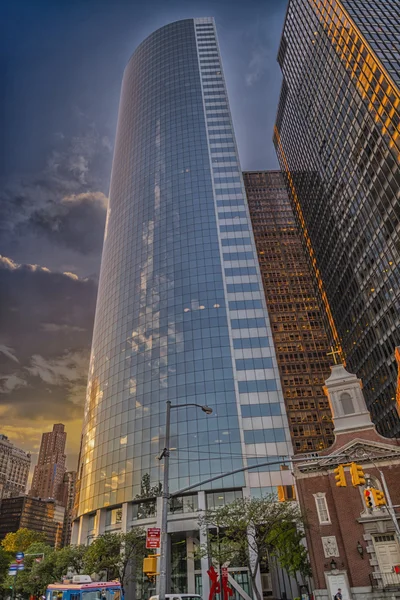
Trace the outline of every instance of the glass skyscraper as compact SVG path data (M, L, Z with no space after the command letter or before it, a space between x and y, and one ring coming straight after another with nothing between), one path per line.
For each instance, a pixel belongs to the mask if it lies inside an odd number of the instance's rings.
M166 400L176 404L196 403L214 408L210 417L193 407L172 410L170 478L171 492L215 475L291 452L289 431L234 134L214 22L212 18L186 19L160 28L141 43L130 60L124 73L98 296L80 456L77 512L73 540L85 543L99 533L159 519L154 497L160 489L163 462L156 459L164 446ZM173 543L174 526L189 546L199 534L196 509L221 504L243 494L260 495L292 482L290 473L277 465L222 478L175 502L173 513L185 513L185 528L175 519L170 525ZM180 592L206 586L205 563L199 573L192 564L186 574L175 574Z
M297 220L317 283L320 299L333 333L333 342L348 364L348 368L362 378L367 405L380 432L388 436L399 436L400 421L396 406L396 373L395 348L400 342L400 209L399 188L400 128L399 57L398 46L400 18L398 1L356 0L290 0L278 56L283 75L283 81L275 129L274 140Z

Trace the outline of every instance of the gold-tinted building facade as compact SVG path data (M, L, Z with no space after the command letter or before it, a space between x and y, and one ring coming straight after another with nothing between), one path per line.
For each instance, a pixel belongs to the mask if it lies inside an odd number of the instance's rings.
M278 56L283 78L273 139L311 267L318 282L318 292L331 326L335 344L350 370L362 379L367 406L380 434L389 437L399 437L400 419L396 409L396 389L397 371L395 347L400 345L400 64L398 48L400 17L399 0L289 0Z
M310 452L329 446L333 441L333 428L328 401L323 392L324 380L330 375L329 341L314 291L313 276L309 267L281 172L277 171L244 172L244 179L252 223L277 356L292 441L295 452Z

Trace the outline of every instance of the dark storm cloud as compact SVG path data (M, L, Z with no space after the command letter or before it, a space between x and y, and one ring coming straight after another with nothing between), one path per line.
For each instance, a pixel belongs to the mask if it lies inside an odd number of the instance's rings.
M35 211L25 225L39 235L44 234L55 244L61 244L84 254L93 253L100 255L103 242L103 236L107 205L107 199L102 192L92 192L64 197L60 203L52 202L46 208Z
M0 257L0 370L0 415L38 419L45 415L54 419L70 419L81 415L86 381L96 295L96 283L91 280L81 280L72 273L52 273L48 269L34 265L18 265L6 257Z
M48 157L43 170L34 176L10 179L0 196L0 253L24 263L27 256L34 262L50 264L51 269L62 270L68 269L77 270L80 275L97 272L99 266L107 204L107 191L112 152L112 148L108 137L101 135L93 125L85 125L83 134L66 140L62 133L56 134L54 142L55 146ZM80 254L86 255L84 261L80 260Z

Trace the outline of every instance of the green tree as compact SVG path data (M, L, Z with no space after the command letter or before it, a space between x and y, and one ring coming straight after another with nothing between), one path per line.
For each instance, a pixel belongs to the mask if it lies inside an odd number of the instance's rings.
M304 544L305 533L304 528L293 522L286 521L276 525L270 533L269 540L272 549L271 553L276 556L282 568L298 582L298 573L304 579L311 577L312 573L307 550Z
M209 547L212 557L220 564L241 561L249 570L252 589L257 600L263 600L256 584L256 579L260 563L268 560L270 552L279 545L280 551L286 564L290 564L290 550L289 543L285 545L282 524L292 524L296 528L305 526L297 502L277 502L274 494L261 498L242 498L224 506L206 512L202 518L200 525L208 529Z
M146 553L145 546L145 531L141 528L135 528L127 533L106 533L96 538L92 544L88 547L83 560L84 569L87 574L105 572L108 580L115 579L119 579L123 588L131 581L136 580L136 574L139 568L141 573L142 560Z
M57 551L55 555L56 563L56 568L57 578L61 580L61 577L66 575L70 572L78 574L83 573L84 558L87 551L88 547L84 545L79 545L77 546L67 546Z
M35 542L40 542L45 540L45 536L43 533L30 530L26 528L21 528L16 532L12 532L8 533L2 541L1 544L4 550L15 553L16 552L25 552L30 545Z
M43 594L48 584L54 582L54 559L55 549L42 542L35 542L28 547L25 552L24 566L24 570L18 572L18 576L8 576L3 587L7 588L13 586L17 594L24 596L32 595L39 596ZM40 564L37 560L41 560Z
M4 548L0 547L0 585L3 584L7 575L9 566L12 561L12 554L8 552L5 551Z
M88 547L83 546L67 547L60 550L55 550L42 542L36 542L30 545L25 554L24 566L24 570L19 572L17 578L9 576L4 583L3 587L7 588L14 584L16 593L25 596L33 595L40 596L44 594L46 587L50 584L60 580L71 571L78 573L82 572L83 562L83 557Z

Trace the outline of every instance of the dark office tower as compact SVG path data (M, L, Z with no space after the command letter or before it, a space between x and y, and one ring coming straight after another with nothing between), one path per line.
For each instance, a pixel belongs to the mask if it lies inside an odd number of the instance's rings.
M43 433L39 454L38 462L34 469L32 485L29 495L44 499L51 498L63 503L63 480L65 472L65 467L66 457L65 453L66 435L63 424L54 424L52 432Z
M77 471L68 471L64 473L63 484L63 496L61 504L65 509L62 538L62 546L64 547L70 544L73 514L76 486L76 479Z
M110 527L126 531L144 521L159 524L160 514L154 496L159 496L163 462L157 459L164 447L166 400L172 401L170 487L175 492L216 475L291 452L289 430L238 156L214 22L211 18L189 19L166 25L146 38L134 52L124 72L110 191L110 202L102 259L78 475L77 514L72 533L72 543L86 543ZM222 504L242 495L260 495L291 483L290 471L281 471L276 463L269 469L234 474L200 487L192 494L176 500L176 513L193 513L174 517L167 526L171 536L173 563L183 570L173 573L175 589L206 594L208 561L204 560L198 574L192 561L186 571L186 559L199 536L197 510ZM210 405L214 412L209 416L196 407L185 404Z
M296 224L282 173L277 171L243 173L249 208L276 352L294 452L308 452L326 448L334 441L332 420L328 401L323 392L324 381L330 375L329 338L325 330L325 324L316 299L313 284L313 278Z
M35 498L24 496L5 498L0 502L0 542L10 532L14 533L23 528L40 533L44 534L46 543L53 547L59 548L61 545L65 508L56 504L55 500Z
M348 368L362 379L368 407L380 433L390 437L400 435L400 420L396 410L396 375L395 348L400 342L400 211L399 188L400 127L399 60L398 47L400 16L398 1L290 0L278 56L283 75L283 81L274 136L274 142L290 195L296 218L318 287L320 300L333 331L333 342L347 362Z

